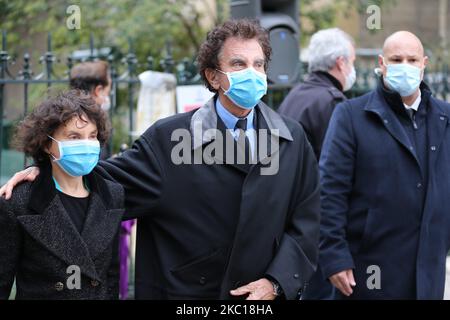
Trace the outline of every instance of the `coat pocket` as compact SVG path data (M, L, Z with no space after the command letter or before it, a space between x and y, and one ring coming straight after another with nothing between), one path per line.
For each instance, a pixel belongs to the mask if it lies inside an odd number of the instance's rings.
M220 285L226 263L227 255L227 250L224 248L219 248L189 260L183 264L172 269L171 268L171 273L176 280L180 283L180 286L193 287L201 288L206 291L216 289Z
M362 233L362 234L358 251L358 253L365 251L370 246L372 242L373 232L373 210L368 209L366 214L364 226Z

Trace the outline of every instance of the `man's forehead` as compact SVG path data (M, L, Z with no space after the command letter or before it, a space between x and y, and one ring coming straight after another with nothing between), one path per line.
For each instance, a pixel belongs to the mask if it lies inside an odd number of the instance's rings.
M386 39L383 48L383 53L384 55L419 56L424 56L424 50L421 41L413 34L409 32L401 31L395 33Z
M415 57L419 57L423 56L423 50L417 44L411 43L397 43L386 47L383 51L385 56L393 56L410 57L408 56Z
M259 43L256 39L248 39L234 38L235 37L225 40L222 50L222 56L228 59L234 58L249 59L260 58L264 59L264 54L262 49Z

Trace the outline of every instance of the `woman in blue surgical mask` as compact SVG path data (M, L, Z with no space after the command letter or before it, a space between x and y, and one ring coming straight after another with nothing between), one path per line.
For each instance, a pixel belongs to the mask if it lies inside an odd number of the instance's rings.
M90 96L76 90L71 90L49 99L40 105L20 123L17 133L17 144L21 151L32 158L41 171L39 178L33 183L26 183L15 189L11 200L0 199L0 280L0 298L8 298L15 277L17 288L16 299L118 299L118 233L123 211L123 190L120 185L105 180L93 171L99 159L100 145L107 140L109 132L106 114Z

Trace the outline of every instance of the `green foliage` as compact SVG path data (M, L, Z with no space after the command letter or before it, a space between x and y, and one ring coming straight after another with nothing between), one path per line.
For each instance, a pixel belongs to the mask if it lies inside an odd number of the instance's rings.
M34 76L41 72L43 66L35 63L44 53L42 49L36 50L37 41L45 41L47 33L50 32L52 37L52 50L59 60L54 63L54 70L56 75L64 77L66 58L75 50L88 49L92 33L95 48L110 47L114 50L119 75L123 73L126 67L120 60L128 53L131 44L139 62L136 73L146 69L147 56L153 56L155 69L161 69L160 62L166 55L166 43L170 43L174 60L178 61L185 57L193 58L210 25L202 20L207 17L213 24L217 24L225 18L221 9L217 15L207 0L80 0L76 1L58 0L0 0L0 29L7 31L8 53L15 58L21 66L22 58L18 53L29 52L32 56ZM128 141L125 123L128 100L121 88L118 93L118 108L114 117L114 152L124 142ZM78 5L81 13L81 29L69 30L66 23L71 14L67 9L70 5ZM30 109L39 103L46 94L46 85L32 85L29 93ZM12 101L7 108L22 108L21 103ZM225 7L228 0L219 0L217 4L219 9ZM205 5L203 10L198 9L201 4ZM40 47L46 48L45 44L39 43Z
M301 39L302 45L307 45L312 34L321 29L328 28L335 26L337 15L342 13L344 17L348 17L350 13L355 10L360 14L364 14L368 6L373 5L379 6L380 8L389 6L395 4L396 0L338 0L323 2L319 5L317 1L311 0L301 0L301 11L300 16L302 35Z
M152 55L158 60L164 54L163 49L168 40L172 43L174 58L180 58L194 55L209 26L201 23L202 19L209 16L216 24L220 21L206 0L107 0L102 1L90 0L69 1L61 0L0 0L0 19L2 23L0 28L8 31L8 42L27 47L32 46L33 35L44 32L51 32L53 40L53 49L59 53L66 54L81 47L88 47L90 33L94 35L96 47L109 46L114 46L123 51L128 49L129 40L132 40L137 57L144 62L148 55ZM71 15L65 12L70 5L79 5L81 12L81 30L69 30L66 25L66 19ZM205 5L206 10L198 10L199 5L202 1ZM226 0L219 0L219 4L223 6Z

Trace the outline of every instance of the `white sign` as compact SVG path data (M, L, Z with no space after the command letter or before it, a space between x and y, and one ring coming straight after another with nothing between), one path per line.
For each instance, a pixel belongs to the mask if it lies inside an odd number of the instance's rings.
M131 134L134 136L138 136L145 132L147 128L151 126L155 121L175 114L175 95L176 79L173 74L151 71L145 71L139 75L141 86L138 101L136 123L137 121L136 131Z
M205 86L201 85L186 85L184 86L177 86L176 90L177 108L178 113L188 112L194 109L200 108L214 96L214 94L208 90Z

